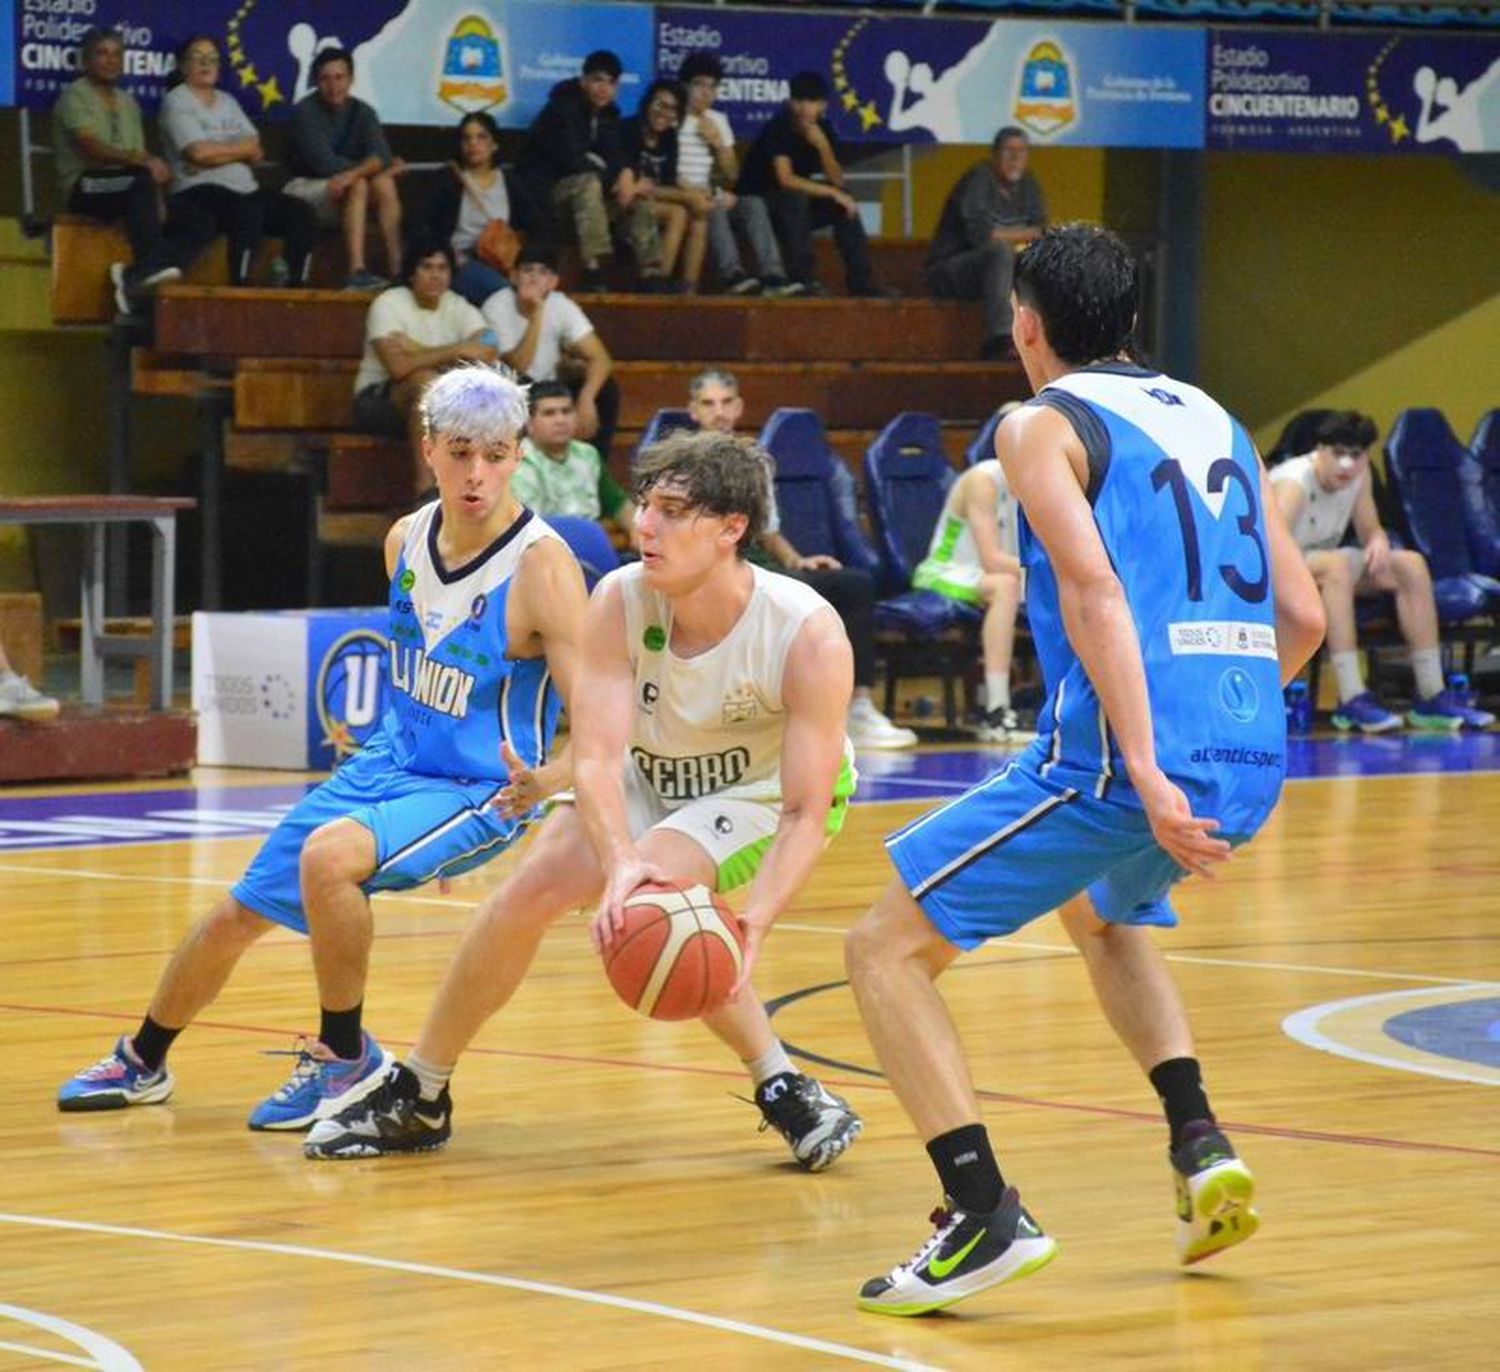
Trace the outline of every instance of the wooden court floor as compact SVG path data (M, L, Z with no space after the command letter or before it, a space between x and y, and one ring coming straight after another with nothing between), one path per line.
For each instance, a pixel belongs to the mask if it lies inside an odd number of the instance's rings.
M915 1250L937 1194L925 1156L879 1078L842 977L840 935L887 879L879 835L922 808L910 803L861 807L769 944L760 986L788 1043L837 1064L818 1069L864 1113L867 1134L828 1174L803 1175L758 1123L737 1068L700 1029L639 1020L612 998L576 916L556 928L518 1000L490 1026L455 1078L456 1134L447 1152L425 1158L308 1164L296 1138L248 1133L246 1111L284 1077L294 1033L317 1023L306 945L281 934L251 952L221 999L172 1051L179 1089L171 1104L91 1117L56 1113L56 1086L137 1022L167 951L252 854L253 840L8 853L0 858L0 1021L8 1071L0 1138L0 1367L217 1368L793 1368L850 1365L1044 1369L1474 1368L1499 1365L1500 1271L1490 1210L1500 1177L1500 1071L1393 1040L1379 1026L1404 1010L1460 1004L1500 1025L1500 775L1471 775L1293 783L1275 821L1217 882L1180 892L1181 927L1162 936L1193 1012L1212 1098L1259 1180L1263 1230L1252 1242L1187 1275L1174 1266L1172 1191L1156 1102L1093 1006L1082 967L1053 919L962 959L946 980L1004 1169L1061 1248L1046 1272L924 1321L889 1321L854 1309L857 1285ZM438 892L380 899L367 1022L396 1051L410 1041L484 875Z

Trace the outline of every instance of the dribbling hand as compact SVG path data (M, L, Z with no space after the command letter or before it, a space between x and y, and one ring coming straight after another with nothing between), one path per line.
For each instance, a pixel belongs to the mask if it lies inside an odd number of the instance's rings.
M596 914L590 926L590 938L595 951L602 953L610 948L624 929L624 903L635 890L648 882L671 883L673 877L660 867L638 856L631 856L617 864L611 874Z

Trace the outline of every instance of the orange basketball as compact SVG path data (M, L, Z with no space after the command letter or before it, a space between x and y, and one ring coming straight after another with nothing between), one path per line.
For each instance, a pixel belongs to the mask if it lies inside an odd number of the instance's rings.
M722 1006L741 971L744 939L739 922L732 910L705 887L649 883L638 888L626 901L624 932L606 954L606 971L615 990L628 1006L661 1021L691 1019Z

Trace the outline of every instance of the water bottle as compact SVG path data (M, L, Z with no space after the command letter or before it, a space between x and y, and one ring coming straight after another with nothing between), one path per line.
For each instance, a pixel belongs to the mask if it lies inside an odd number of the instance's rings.
M1447 689L1454 702L1466 708L1474 708L1477 693L1471 689L1469 679L1466 673L1456 672L1449 675L1447 683Z
M1312 703L1307 682L1296 680L1289 684L1285 693L1285 701L1287 729L1290 734L1305 734L1310 731L1312 724Z

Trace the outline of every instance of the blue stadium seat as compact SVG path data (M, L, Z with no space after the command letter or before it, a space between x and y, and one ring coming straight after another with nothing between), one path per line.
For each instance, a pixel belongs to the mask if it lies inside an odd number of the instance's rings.
M972 687L979 660L978 629L981 617L979 609L924 590L909 590L912 573L927 551L933 531L955 476L945 457L938 421L930 415L904 411L887 424L868 449L865 461L865 493L881 567L881 587L890 598L878 602L876 613L877 637L886 661L886 714L894 713L896 683L902 676L942 676L946 723L950 729L957 726L956 679Z
M775 491L782 532L795 549L804 554L823 554L835 557L846 567L865 571L878 580L880 568L879 558L858 527L851 524L840 508L833 489L834 464L842 461L831 449L823 425L812 410L780 407L770 416L758 439L775 462Z
M602 577L620 565L619 558L605 529L598 522L579 516L554 515L545 517L547 525L554 529L572 551L583 572L586 586L591 591Z
M696 427L688 411L680 409L664 408L654 413L644 429L631 456L632 467L642 451L647 447L679 429L692 429Z
M965 451L965 466L971 467L994 456L994 439L1002 417L998 409L989 418Z
M1399 414L1385 444L1387 473L1406 514L1414 546L1426 557L1432 575L1439 618L1447 626L1489 613L1500 600L1500 583L1476 571L1469 549L1459 468L1467 453L1438 409L1412 408Z
M1466 457L1460 461L1460 479L1463 489L1465 521L1469 542L1469 551L1477 571L1490 576L1500 576L1500 408L1483 415L1475 430Z

